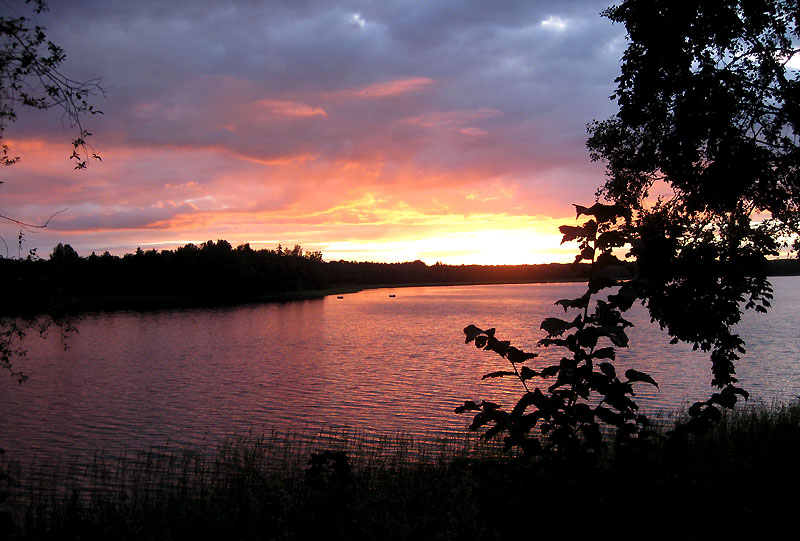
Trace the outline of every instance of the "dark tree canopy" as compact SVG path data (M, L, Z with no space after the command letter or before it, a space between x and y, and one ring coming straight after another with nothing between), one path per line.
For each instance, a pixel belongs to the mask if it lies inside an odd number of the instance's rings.
M624 55L614 97L620 106L616 117L592 124L588 143L593 159L606 161L609 177L600 193L613 201L638 207L656 180L664 180L675 190L677 199L686 212L720 214L766 211L797 233L800 213L799 153L797 131L800 124L800 71L787 68L787 63L798 51L798 2L794 0L701 0L687 3L664 0L628 0L603 12L612 21L625 24L630 43Z
M775 256L784 239L800 233L800 196L798 132L800 125L800 71L786 66L798 52L800 5L796 0L702 0L694 2L674 2L666 0L627 0L602 13L612 21L625 24L630 44L624 54L614 96L620 109L610 120L590 124L588 145L593 159L606 162L608 178L597 195L633 210L637 219L625 230L640 274L621 288L647 305L651 315L677 341L684 341L711 353L713 385L725 389L736 383L734 364L745 351L743 340L731 330L741 317L742 307L766 311L772 291L766 276L766 257ZM659 180L673 192L654 201L647 196Z
M748 301L747 307L761 306L770 289L763 275L764 257L776 255L781 235L796 235L800 230L800 196L798 130L800 123L800 72L786 66L797 53L799 8L797 0L707 0L684 2L628 0L603 12L612 21L625 24L629 38L614 96L620 108L613 118L590 125L589 148L593 159L606 162L608 178L599 193L609 200L640 211L632 236L633 250L643 279L638 284L653 316L676 337L712 351L716 386L732 382L734 352L744 348L728 329L740 319L739 302ZM653 204L646 199L656 181L663 181L674 193Z

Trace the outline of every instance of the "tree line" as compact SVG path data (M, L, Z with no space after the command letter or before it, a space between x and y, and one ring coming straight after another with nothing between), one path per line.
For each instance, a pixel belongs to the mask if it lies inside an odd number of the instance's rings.
M284 294L352 287L368 287L382 285L533 282L585 278L585 268L566 264L517 265L503 266L426 264L421 261L390 263L338 261L323 261L321 252L305 252L302 247L267 249L253 249L248 243L234 247L225 240L209 241L197 245L190 243L173 250L141 250L118 257L107 252L82 257L68 244L58 244L47 259L30 256L25 259L0 258L0 277L8 286L3 313L24 313L58 311L67 302L100 303L111 300L125 305L124 299L160 301L170 304L183 302L192 303L221 304L258 300Z

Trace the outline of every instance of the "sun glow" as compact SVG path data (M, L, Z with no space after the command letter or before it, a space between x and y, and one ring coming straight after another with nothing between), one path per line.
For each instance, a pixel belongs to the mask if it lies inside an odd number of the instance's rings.
M226 240L234 246L249 243L255 248L301 245L307 251L321 251L325 260L396 262L421 260L426 263L503 265L567 262L574 258L574 247L560 245L559 225L574 223L572 216L559 218L547 212L554 206L540 190L535 201L547 213L528 214L532 200L521 181L497 177L486 180L482 168L443 174L435 168L402 168L381 158L333 162L320 159L263 163L251 157L200 147L141 149L112 146L103 149L103 163L56 183L58 167L63 167L63 147L46 141L18 140L14 145L26 155L26 167L11 167L1 194L3 204L16 209L15 214L32 223L42 222L58 210L69 209L52 220L46 230L25 236L26 246L47 254L59 242L68 243L82 255L109 250L118 255L135 251L138 246L171 250L186 243L176 239ZM493 111L480 111L445 115L435 114L425 118L461 128L461 120L497 116ZM163 164L159 175L138 165L142 161ZM286 102L267 105L294 111ZM571 211L566 205L557 214Z
M428 264L440 263L456 265L464 264L497 265L532 264L571 261L576 251L570 245L560 246L561 237L556 228L555 233L550 234L531 229L494 229L443 233L419 239L401 239L385 242L336 242L325 245L323 252L325 260L366 260L392 262L410 261L419 259Z

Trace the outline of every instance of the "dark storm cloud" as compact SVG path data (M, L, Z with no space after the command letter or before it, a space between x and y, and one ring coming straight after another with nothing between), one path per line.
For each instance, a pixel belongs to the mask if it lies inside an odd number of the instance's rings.
M57 6L42 21L69 53L68 69L83 77L102 76L110 97L102 106L107 115L96 122L95 132L112 131L128 144L224 147L262 160L311 153L333 160L346 158L353 146L406 160L414 139L426 142L425 129L413 132L390 125L394 121L435 112L491 108L504 114L492 122L494 136L483 143L516 153L528 156L518 167L530 167L537 158L563 154L562 160L584 159L584 125L593 118L606 116L612 109L608 97L617 68L621 30L598 16L606 2L308 2L79 2ZM387 103L330 103L332 95L375 84L413 78L430 78L431 86ZM328 119L263 118L257 123L244 105L262 99L288 98L328 111ZM224 129L232 124L244 124L239 132ZM489 130L477 125L471 133ZM454 161L443 153L443 164Z

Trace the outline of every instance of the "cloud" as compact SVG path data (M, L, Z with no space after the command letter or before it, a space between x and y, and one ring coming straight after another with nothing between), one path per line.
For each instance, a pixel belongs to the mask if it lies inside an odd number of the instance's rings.
M541 26L555 30L562 31L567 28L567 22L559 17L551 15L546 19L541 21Z
M432 84L433 80L426 77L412 77L371 84L365 87L346 90L331 93L326 96L333 98L340 98L347 99L358 98L371 99L392 97L418 91Z
M348 21L354 26L358 28L362 28L366 25L366 21L360 13L354 13L348 17Z
M428 127L438 127L443 126L447 127L456 126L460 126L473 120L502 116L503 112L490 108L480 108L472 110L440 111L435 111L414 117L403 119L403 122Z
M261 109L265 110L272 113L292 117L308 117L319 116L326 117L327 114L323 108L310 106L305 104L286 100L277 100L264 99L255 101L252 105L256 112Z
M471 137L477 137L488 135L487 131L478 127L469 125L474 121L501 116L503 112L490 108L480 108L472 110L440 111L435 111L412 117L401 120L401 122L427 128L434 128Z
M613 114L611 95L624 43L624 29L598 17L606 0L549 3L512 0L501 3L354 1L345 6L325 1L221 3L208 0L117 2L79 0L54 5L41 19L49 38L66 49L64 71L78 80L101 76L108 95L96 104L106 114L85 120L103 162L75 174L67 161L71 132L63 128L59 114L23 112L7 132L23 163L3 170L0 211L30 220L41 219L64 207L71 210L58 218L64 238L46 232L36 237L96 249L199 238L266 239L324 246L327 241L379 240L381 233L399 243L401 235L444 237L438 226L510 230L511 216L568 216L573 202L586 202L603 178L602 165L590 163L584 144L586 122Z

